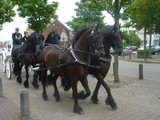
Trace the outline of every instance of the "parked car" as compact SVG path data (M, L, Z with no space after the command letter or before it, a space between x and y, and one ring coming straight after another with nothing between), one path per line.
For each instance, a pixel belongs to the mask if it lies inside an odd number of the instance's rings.
M154 55L156 54L158 50L156 48L154 45L151 45L151 54ZM137 49L139 50L144 50L144 46L143 46L139 48ZM149 50L149 46L146 46L146 50Z
M122 55L126 56L130 54L132 54L132 50L131 50L127 48L123 48L123 51ZM114 54L114 51L112 47L110 50L111 55L112 54Z
M131 50L127 48L123 48L123 52L122 55L126 56L132 54L132 50Z
M160 50L160 46L155 46L155 48L156 50Z
M136 46L126 46L125 48L129 49L130 50L135 51L139 48Z

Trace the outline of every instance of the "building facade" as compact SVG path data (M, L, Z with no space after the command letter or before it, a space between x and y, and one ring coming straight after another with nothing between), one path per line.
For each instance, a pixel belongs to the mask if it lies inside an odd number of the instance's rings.
M128 28L121 28L122 33L123 31L127 31L128 33L133 32L134 32L139 36L142 41L142 45L140 46L144 46L144 30L137 30L134 28L130 28L132 27ZM160 35L158 34L153 34L152 37L151 45L158 46L160 46ZM147 47L149 44L150 36L148 35L146 35L146 37Z
M66 27L63 23L58 20L54 20L51 24L49 24L47 28L45 28L47 29L43 31L43 34L46 39L48 35L52 30L56 30L57 32L60 36L61 37L60 42L62 45L66 45L65 44L70 42L72 38L72 34L70 30L68 30L70 29Z

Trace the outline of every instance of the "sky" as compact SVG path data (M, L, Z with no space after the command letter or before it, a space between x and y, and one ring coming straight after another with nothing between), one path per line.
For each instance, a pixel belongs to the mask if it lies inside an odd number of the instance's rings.
M12 33L15 32L15 28L18 27L19 27L20 31L21 34L22 32L22 36L24 32L27 28L27 23L26 19L22 18L17 15L13 18L14 21L10 23L7 23L3 24L3 30L0 31L0 41L5 41L12 40ZM57 1L59 2L59 6L57 11L56 12L58 16L58 18L61 22L65 24L67 22L72 20L72 16L75 16L76 15L74 9L78 7L75 4L75 3L80 0L49 0L49 2ZM105 18L104 21L106 23L112 25L114 24L114 20L113 19L110 15L105 12L104 13Z

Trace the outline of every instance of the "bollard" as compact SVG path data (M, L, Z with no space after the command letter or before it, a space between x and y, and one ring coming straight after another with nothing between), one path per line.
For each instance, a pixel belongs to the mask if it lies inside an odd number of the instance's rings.
M2 78L0 78L0 97L3 97L3 87L2 82Z
M113 76L115 72L115 64L113 62Z
M20 94L20 100L21 114L21 120L29 120L30 118L30 112L29 99L29 94L26 90L22 90Z
M143 79L143 64L139 64L139 79Z
M131 52L129 55L129 60L131 60Z

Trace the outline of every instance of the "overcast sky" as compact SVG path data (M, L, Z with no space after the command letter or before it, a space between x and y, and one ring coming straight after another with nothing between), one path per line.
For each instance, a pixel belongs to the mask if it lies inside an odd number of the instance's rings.
M74 10L76 7L75 2L80 1L78 0L49 0L50 1L48 2L57 1L59 2L59 6L57 12L58 18L61 22L65 24L67 22L72 20L72 16L75 16L75 12ZM14 21L10 23L5 23L3 26L3 30L0 31L0 41L12 40L12 34L15 30L16 27L19 27L20 29L20 33L23 33L27 28L27 23L25 19L23 18L18 17L18 16L17 14L14 18ZM105 17L105 23L113 25L114 23L114 22L111 16L106 13L104 13Z

